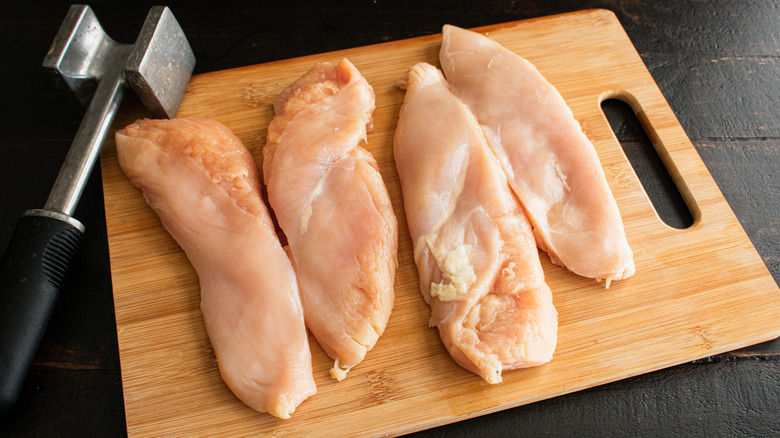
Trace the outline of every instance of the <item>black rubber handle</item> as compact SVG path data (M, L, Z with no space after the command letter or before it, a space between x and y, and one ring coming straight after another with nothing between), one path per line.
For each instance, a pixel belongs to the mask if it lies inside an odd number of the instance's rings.
M75 255L83 233L83 226L76 220L67 216L40 210L31 210L21 217L0 265L0 415L5 414L15 404L65 278L72 260Z

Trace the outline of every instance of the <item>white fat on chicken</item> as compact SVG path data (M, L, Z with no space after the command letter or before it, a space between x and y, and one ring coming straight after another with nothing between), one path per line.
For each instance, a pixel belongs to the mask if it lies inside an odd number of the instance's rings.
M437 283L432 283L430 287L430 296L439 298L442 301L450 301L463 299L467 297L470 286L476 281L476 277L473 267L470 263L471 257L470 258L471 245L459 244L454 249L448 250L444 248L430 248L435 258L444 281Z

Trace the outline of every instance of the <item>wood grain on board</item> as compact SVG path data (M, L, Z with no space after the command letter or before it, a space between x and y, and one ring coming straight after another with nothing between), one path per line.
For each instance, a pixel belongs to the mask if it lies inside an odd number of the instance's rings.
M630 279L613 283L609 289L551 264L543 254L543 267L559 313L559 342L553 361L541 367L504 373L504 383L493 386L455 364L442 346L436 330L427 327L429 311L419 292L399 183L392 157L392 138L403 95L394 83L414 63L423 61L436 64L441 35L436 35L198 75L192 78L178 116L216 118L239 136L261 165L265 133L273 114L271 102L280 91L317 62L350 58L375 89L377 108L366 148L375 155L399 220L399 265L395 286L396 304L383 338L342 383L329 379L331 361L311 339L317 394L299 406L292 419L280 420L244 407L222 382L200 316L198 279L187 259L118 167L113 140L108 140L101 158L107 226L128 435L202 435L214 433L325 436L398 435L564 394L780 337L780 292L613 14L599 9L478 28L509 49L529 59L562 94L597 150L623 218L638 272ZM601 100L616 97L629 103L638 115L693 215L693 226L680 230L665 225L658 217L600 109ZM114 127L120 127L145 114L137 106L120 113Z

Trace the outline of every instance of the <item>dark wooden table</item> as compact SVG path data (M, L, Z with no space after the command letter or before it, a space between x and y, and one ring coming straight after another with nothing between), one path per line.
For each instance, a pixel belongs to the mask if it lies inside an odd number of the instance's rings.
M354 0L319 4L312 2L252 2L169 2L197 55L196 73L206 72L441 32L442 23L472 27L591 8L605 8L614 11L775 279L780 280L780 24L780 7L775 0L704 0L456 1L426 1ZM427 436L780 436L780 340L771 342L561 397L418 433ZM75 216L87 226L86 238L53 315L17 405L0 420L0 436L122 436L126 433L100 174L93 173ZM57 91L39 66L68 8L69 2L5 1L0 8L0 248L5 248L18 216L26 209L42 207L81 117ZM657 210L671 225L681 227L689 220L664 172L638 124L625 116L624 108L610 104L604 107L641 178L648 178L647 192L658 201ZM133 42L151 3L97 1L91 4L109 34L120 42Z

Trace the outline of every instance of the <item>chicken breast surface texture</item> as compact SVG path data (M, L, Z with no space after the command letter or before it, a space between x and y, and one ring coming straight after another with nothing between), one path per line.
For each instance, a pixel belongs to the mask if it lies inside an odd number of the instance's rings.
M442 70L455 95L467 105L480 123L490 145L498 157L513 189L523 206L533 227L538 246L547 252L553 262L564 266L574 273L606 282L631 276L635 270L633 256L626 237L621 217L595 150L559 93L530 62L503 47L491 39L474 32L447 25L443 29L443 39L440 55Z
M388 193L372 155L358 144L365 139L375 105L373 89L354 66L344 58L338 64L318 63L308 72L284 90L274 103L275 116L269 126L264 155L263 172L270 204L288 241L298 278L307 326L327 354L336 361L330 375L341 381L348 370L362 361L384 331L394 303L394 284L397 261L397 222Z
M503 370L539 365L551 360L557 339L557 315L550 290L546 283L531 228L479 126L466 107L451 92L439 70L428 64L422 63L414 66L405 77L406 92L394 138L394 155L403 193L405 210L412 240L422 295L431 308L430 325L438 327L443 344L457 363L491 383L501 382Z
M139 188L165 228L185 252L198 274L201 290L201 307L205 325L223 379L236 396L251 408L287 419L300 403L317 392L312 373L312 363L294 269L278 239L268 212L261 198L259 173L252 156L237 137L224 125L212 120L180 119L176 120L140 120L117 132L116 141L119 164L132 183Z

